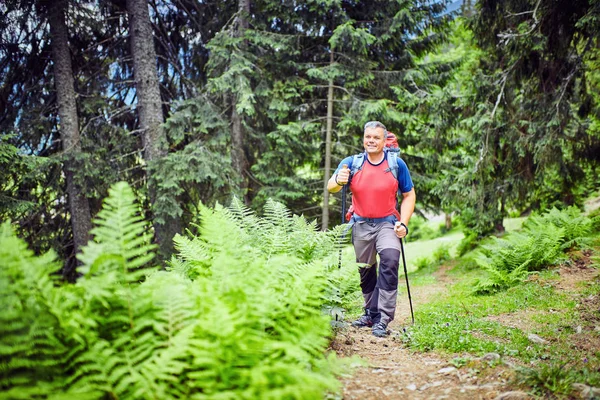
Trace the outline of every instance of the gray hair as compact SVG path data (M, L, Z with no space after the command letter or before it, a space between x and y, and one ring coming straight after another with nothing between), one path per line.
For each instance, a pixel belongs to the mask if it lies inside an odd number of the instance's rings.
M370 121L364 124L363 132L367 130L365 129L372 128L382 128L384 131L384 137L387 138L388 134L388 132L384 124L378 121Z

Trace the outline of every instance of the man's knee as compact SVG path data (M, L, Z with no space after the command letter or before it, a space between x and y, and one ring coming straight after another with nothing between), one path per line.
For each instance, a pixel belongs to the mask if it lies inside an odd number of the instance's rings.
M368 267L363 267L359 268L359 271L361 280L360 285L362 289L363 293L369 293L373 291L376 285L377 279L377 264L375 263Z
M385 249L380 252L379 285L380 289L387 290L396 290L398 286L398 270L400 251L393 249Z

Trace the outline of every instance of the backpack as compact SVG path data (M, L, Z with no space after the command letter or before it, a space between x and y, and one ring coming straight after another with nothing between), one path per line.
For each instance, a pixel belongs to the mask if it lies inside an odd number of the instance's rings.
M395 178L398 179L398 158L400 151L396 136L389 131L386 140L384 150L389 167L386 171L390 171ZM350 180L355 173L361 170L365 161L366 152L352 156L351 164L349 167L351 170ZM349 222L355 210L351 204L345 216L347 221ZM398 189L398 194L400 194L400 189ZM349 188L350 181L349 180L348 186Z

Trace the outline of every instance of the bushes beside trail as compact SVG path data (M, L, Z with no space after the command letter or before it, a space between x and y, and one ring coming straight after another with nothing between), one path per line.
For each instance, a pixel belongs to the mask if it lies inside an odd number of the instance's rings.
M537 271L559 263L565 259L565 251L586 245L590 241L589 237L598 217L590 218L583 215L580 210L574 207L563 210L553 209L543 215L533 215L526 220L521 231L511 233L502 238L490 237L490 242L481 246L474 259L478 266L488 271L488 278L479 280L475 286L474 291L479 294L490 293L506 289L522 281L533 271Z
M0 398L95 398L315 399L340 388L334 374L342 370L339 360L324 355L331 335L330 319L322 311L330 295L331 283L327 277L328 263L324 260L337 250L335 232L328 234L317 232L314 226L274 202L268 204L266 218L258 218L238 204L234 209L200 207L200 222L197 233L176 238L177 253L166 272L153 266L154 248L150 243L151 234L145 222L137 214L133 192L125 183L113 187L95 223L94 237L81 254L83 276L75 285L65 285L53 280L52 273L59 268L51 254L36 258L13 233L8 222L2 225L0 231L0 344Z

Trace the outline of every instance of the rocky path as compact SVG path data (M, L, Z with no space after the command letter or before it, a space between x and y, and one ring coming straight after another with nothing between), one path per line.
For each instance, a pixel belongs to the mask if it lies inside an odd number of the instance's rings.
M489 368L485 358L477 361L469 368L456 369L450 362L451 357L446 357L433 353L415 353L405 347L400 338L400 331L411 322L408 300L404 289L399 298L395 321L390 324L391 334L388 338L377 338L372 335L370 329L358 329L350 327L339 333L332 345L333 349L341 356L358 355L369 364L356 369L353 375L342 379L343 387L343 396L344 400L393 399L523 399L530 398L523 392L510 392L507 386L512 370L504 365ZM411 288L414 308L447 291L447 286L453 282L446 274L447 267L436 272L436 284ZM486 357L496 356L491 354Z

